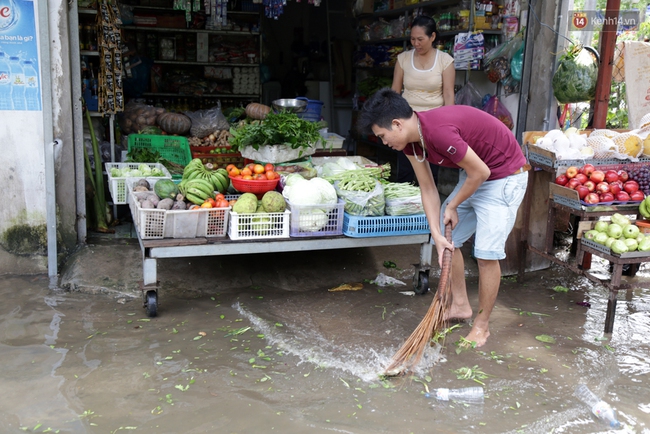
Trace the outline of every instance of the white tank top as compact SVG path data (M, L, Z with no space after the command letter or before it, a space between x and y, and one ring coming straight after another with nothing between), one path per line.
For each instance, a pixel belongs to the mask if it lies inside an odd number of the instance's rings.
M407 101L414 111L423 111L442 106L444 102L442 90L442 73L449 65L453 64L453 58L448 54L436 49L433 66L427 70L417 69L413 62L414 54L414 50L410 50L399 54L397 59L404 73L403 86L404 87L403 96Z

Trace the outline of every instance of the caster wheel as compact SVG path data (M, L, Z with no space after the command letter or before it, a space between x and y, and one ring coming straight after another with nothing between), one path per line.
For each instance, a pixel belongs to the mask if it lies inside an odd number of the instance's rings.
M427 293L429 289L429 275L428 271L416 271L414 278L414 292L419 295L423 295Z
M146 312L149 317L156 317L157 315L158 299L156 291L148 291L146 294Z

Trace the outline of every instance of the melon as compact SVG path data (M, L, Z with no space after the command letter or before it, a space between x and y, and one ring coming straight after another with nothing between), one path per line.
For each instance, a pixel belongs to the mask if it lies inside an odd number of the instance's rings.
M162 179L158 180L154 186L154 191L159 198L162 199L169 198L174 200L179 192L178 187L172 180L168 179Z

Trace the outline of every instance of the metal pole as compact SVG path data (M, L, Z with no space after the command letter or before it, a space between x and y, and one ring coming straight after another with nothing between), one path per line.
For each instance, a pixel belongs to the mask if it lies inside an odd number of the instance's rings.
M330 101L329 108L329 112L331 124L331 131L337 131L337 123L335 118L334 101L334 78L332 68L332 55L330 23L330 17L329 2L325 1L326 14L327 36L328 57L329 75L329 79L330 83L329 88L329 97Z
M69 28L69 41L70 63L72 88L73 128L73 134L76 200L77 216L77 244L85 244L87 235L85 184L85 171L83 145L84 147L83 130L83 113L81 89L81 68L79 47L78 18L78 12L77 1L75 0L71 4L68 14Z
M38 20L41 73L41 88L44 142L44 158L46 201L47 244L48 260L48 276L52 279L50 283L56 285L56 281L52 281L58 276L57 248L57 234L55 170L54 165L54 145L61 143L53 140L51 63L50 48L48 2L42 2L34 3L38 10Z
M602 129L606 127L606 119L611 88L613 61L617 36L618 18L620 7L620 0L608 0L606 8L605 21L601 32L600 41L600 62L597 81L593 120L593 127L597 129Z

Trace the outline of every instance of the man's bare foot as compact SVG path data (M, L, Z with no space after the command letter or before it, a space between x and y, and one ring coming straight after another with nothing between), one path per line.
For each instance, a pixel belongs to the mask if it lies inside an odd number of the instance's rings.
M447 321L463 321L471 319L473 314L472 310L470 306L463 306L461 307L452 305L446 313L444 320Z
M475 323L470 332L465 338L467 341L471 341L476 342L476 347L480 347L484 345L490 335L489 329L483 329L479 327L478 328Z

